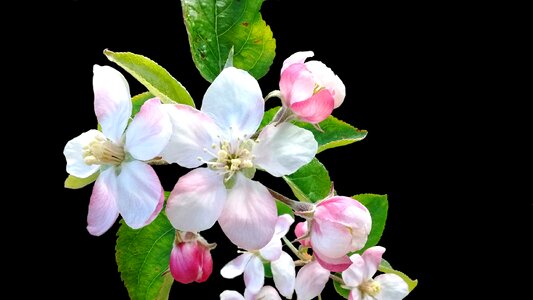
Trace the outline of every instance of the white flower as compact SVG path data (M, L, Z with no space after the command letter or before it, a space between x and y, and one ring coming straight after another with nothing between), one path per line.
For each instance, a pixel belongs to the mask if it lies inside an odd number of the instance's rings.
M87 228L90 233L97 236L106 232L114 223L120 213L128 226L137 229L149 223L157 216L163 205L164 195L160 182L152 167L143 161L152 159L158 155L169 141L172 127L166 113L162 110L160 101L156 98L147 101L129 125L128 123L132 110L131 98L128 84L120 72L108 66L102 67L95 64L94 69L93 86L95 95L94 106L96 115L102 131L90 130L69 141L63 150L67 161L67 172L75 177L85 178L99 171L99 176L94 185L89 207Z

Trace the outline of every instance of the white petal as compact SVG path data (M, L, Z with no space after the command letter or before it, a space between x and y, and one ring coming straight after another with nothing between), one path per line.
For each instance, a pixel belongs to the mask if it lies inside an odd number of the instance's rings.
M205 161L209 161L214 158L211 154L207 153L206 150L212 150L211 147L215 142L219 142L217 137L219 130L212 119L204 113L189 106L180 104L172 105L164 104L163 109L168 113L172 126L172 134L169 142L162 153L163 159L169 162L175 162L182 166L189 168L194 168L202 165ZM198 159L200 156L203 162Z
M271 286L263 286L260 291L255 297L256 300L281 300L281 298L276 290L276 289Z
M220 300L245 300L245 298L239 293L235 291L231 290L224 290L220 295Z
M273 261L278 259L282 252L282 244L279 238L278 238L274 235L273 239L264 247L259 250L260 255L265 259L269 261Z
M249 250L255 250L260 249L266 245L273 237L277 215L277 211L275 201L266 188L258 182L250 180L239 173L237 173L236 183L232 189L228 191L228 195L226 203L218 221L222 229L228 238L236 245L241 248Z
M236 258L227 263L221 270L220 272L222 277L229 279L235 278L243 273L247 264L248 264L250 260L254 255L250 253L247 252L240 255Z
M126 134L125 150L131 154L135 158L139 160L149 160L159 155L163 149L168 144L172 131L172 127L167 113L163 109L159 99L155 98L145 102L141 108L140 112L135 117L128 127Z
M94 106L95 111L98 121L102 128L104 135L116 143L120 142L125 129L132 112L132 108L131 97L128 83L122 74L118 71L111 67L94 65L93 72Z
M334 258L342 257L351 251L351 244L352 236L349 228L340 224L324 220L320 222L316 219L312 226L311 239L311 243L313 247L322 254L329 257Z
M191 171L179 179L169 197L167 202L166 211L168 217L173 226L179 230L197 232L211 228L219 217L223 209L227 194L226 189L223 183L223 178L217 173L206 168L200 168Z
M63 153L67 161L66 170L69 174L80 178L84 178L88 177L96 172L100 167L99 165L89 165L85 163L83 155L83 148L88 145L98 136L105 138L105 136L99 131L94 129L83 133L67 142L65 147Z
M295 285L295 266L294 262L292 258L288 253L282 252L278 260L272 262L271 267L274 283L280 294L291 300Z
M385 252L385 248L380 246L375 246L367 249L362 255L362 257L365 262L365 278L369 278L373 277L377 270L379 265L381 262L383 253Z
M248 263L245 268L244 273L244 278L246 289L247 290L256 295L260 290L264 283L264 267L262 262L257 256L253 256Z
M119 211L127 225L134 229L143 227L157 209L161 199L164 195L163 189L158 177L152 167L145 163L138 161L132 161L121 164L121 171L117 178L118 197L117 202Z
M321 293L329 279L330 272L320 266L320 264L316 261L312 261L301 268L296 276L295 289L297 296L297 300L310 300L316 297Z
M228 67L223 70L215 79L204 95L201 110L210 115L225 133L230 133L225 137L242 138L245 134L248 138L256 131L260 124L264 113L264 102L261 90L256 79L245 71L232 67Z
M383 274L375 277L375 281L379 282L381 286L381 290L377 298L381 300L399 300L405 298L409 294L408 287L407 283L397 275L393 274Z
M276 126L270 124L264 128L259 136L259 142L253 147L253 153L255 156L255 164L274 176L278 177L291 174L298 170L302 166L310 162L315 155L318 148L318 145L312 133L305 129L301 128L289 123L283 123Z
M319 85L328 89L332 94L335 100L334 109L340 106L344 100L346 93L345 86L338 76L334 74L332 70L320 61L309 61L304 64L312 72L315 80Z
M91 195L87 220L88 224L87 229L89 233L95 236L99 236L106 232L115 222L119 214L116 202L117 198L117 181L114 168L110 167L100 174L93 187L92 195Z
M364 300L360 290L356 288L351 290L349 296L349 300Z
M280 216L279 216L276 223L275 230L275 236L279 238L278 239L286 235L294 221L293 217L288 214L284 214Z
M284 60L282 68L280 74L288 67L293 64L298 63L304 63L304 62L307 58L315 56L313 51L301 51L293 54L286 59Z
M366 276L366 268L365 263L362 257L358 254L354 254L349 257L352 262L349 268L342 272L342 277L346 285L353 288L357 288L362 282L368 279Z

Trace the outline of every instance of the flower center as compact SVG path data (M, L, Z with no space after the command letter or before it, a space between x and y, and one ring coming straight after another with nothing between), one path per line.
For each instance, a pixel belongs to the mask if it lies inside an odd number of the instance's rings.
M248 139L243 141L237 140L236 147L227 141L221 141L219 145L214 144L211 148L219 150L215 153L211 153L206 149L203 150L205 151L213 156L213 160L206 162L209 167L213 170L219 171L226 176L224 180L228 181L236 172L254 167L253 161L254 157L251 153L251 149L254 143L252 139Z
M370 280L364 281L359 287L362 293L366 294L370 296L374 297L380 292L381 288L381 287L380 283L371 279Z
M118 165L124 160L125 156L124 149L122 145L118 145L112 142L103 136L97 135L96 138L83 148L83 155L85 163L89 165L97 164L98 165Z

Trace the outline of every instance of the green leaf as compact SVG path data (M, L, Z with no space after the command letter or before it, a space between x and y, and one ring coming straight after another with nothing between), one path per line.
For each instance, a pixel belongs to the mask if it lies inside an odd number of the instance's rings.
M288 214L291 215L294 219L294 214L292 209L287 205L283 203L278 200L276 200L276 203L278 215Z
M387 217L388 209L388 204L387 195L365 194L360 194L352 197L357 200L365 206L369 211L372 218L372 225L370 233L367 242L363 248L356 253L361 253L370 247L377 245L382 235L384 230Z
M395 274L399 276L407 283L409 291L410 292L417 286L418 282L418 280L413 280L410 278L404 273L400 271L396 270L394 270L390 264L389 262L384 259L383 258L378 268L378 270L384 273Z
M360 130L347 123L332 116L329 116L328 118L318 124L324 132L321 132L308 123L296 121L294 124L300 127L310 130L313 134L319 146L317 152L317 154L327 149L338 147L350 144L364 139L367 134L367 130ZM260 128L261 129L269 123L273 118L275 114L281 107L275 107L265 112Z
M107 49L103 51L109 60L116 63L140 82L154 95L160 98L163 103L179 103L188 105L195 107L194 101L186 89L166 70L155 62L144 56L128 52L113 52Z
M162 300L168 299L170 288L173 282L172 275L168 272L170 254L175 237L175 230L170 223L164 213L160 213L158 217L150 224L140 229L135 230L130 228L121 220L121 226L117 234L116 257L119 271L129 294L130 298L136 300L149 300L153 299Z
M98 171L86 178L79 178L72 175L68 176L64 183L65 188L76 189L82 188L95 181L99 175L99 171Z
M190 47L193 59L202 76L210 82L223 70L231 48L234 47L233 65L237 68L246 70L253 76L258 79L267 73L275 56L275 41L270 28L263 19L259 11L264 0L248 0L244 1L224 0L206 0L202 1L192 0L181 0L185 23L188 32Z
M331 181L328 172L322 163L315 158L311 162L301 168L291 175L283 176L284 179L292 190L296 198L305 202L315 202L323 199L328 196L331 190Z
M340 283L334 280L333 279L333 283L335 290L338 294L346 299L349 299L349 296L350 290L343 288ZM334 274L336 275L341 278L341 274L339 273Z
M144 103L148 100L153 98L155 96L151 93L149 92L145 92L132 97L131 102L132 100L132 117L134 117L140 110L140 109Z

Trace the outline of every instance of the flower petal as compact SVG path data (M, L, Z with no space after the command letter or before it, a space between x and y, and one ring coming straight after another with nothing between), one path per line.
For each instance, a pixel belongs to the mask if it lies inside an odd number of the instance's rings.
M264 128L259 136L259 141L254 147L252 151L255 156L254 164L276 177L292 174L302 166L310 162L315 155L318 148L318 145L312 133L305 129L296 126L290 123L283 123L276 126L270 124Z
M304 222L299 222L295 227L294 231L295 235L299 240L300 244L304 247L310 247L310 243L309 238L307 235L308 231L308 222L306 221ZM307 236L306 238L302 239L301 238L305 236Z
M249 250L255 250L260 249L266 245L272 239L277 218L277 211L275 201L266 188L258 182L250 180L240 173L236 173L236 182L232 189L228 191L228 195L226 203L218 221L222 229L228 238L236 245L241 248Z
M243 138L243 136L249 137L258 129L264 113L264 102L261 90L256 79L247 72L233 67L228 67L223 70L215 79L204 95L201 110L211 116L224 132L231 134L225 138Z
M330 271L335 272L342 272L346 270L352 263L347 255L344 255L340 257L336 257L334 258L326 256L317 251L315 247L314 252L315 256L317 260L321 265L324 268Z
M304 101L302 101L291 104L290 109L297 115L300 120L314 124L318 123L326 119L332 113L334 106L334 99L329 90L323 89L309 98Z
M165 104L162 108L168 113L172 126L172 134L169 142L161 154L164 160L177 163L182 166L189 168L195 168L212 159L214 156L206 152L206 149L210 149L214 142L218 141L217 137L219 130L212 119L204 113L189 106L180 104L170 105Z
M227 263L221 270L220 272L222 277L229 279L235 278L243 273L246 267L250 260L254 255L251 253L246 252L240 255L236 258Z
M264 247L259 250L259 255L260 253L261 257L269 261L273 261L278 259L281 254L282 250L282 244L279 238L278 238L274 235L271 241Z
M83 155L83 148L88 145L98 136L105 138L105 137L100 131L92 129L70 140L65 146L63 153L67 161L66 170L71 175L81 178L86 178L95 173L100 167L99 165L89 165L85 163Z
M377 276L374 280L380 283L381 287L381 291L378 295L378 299L395 300L399 300L405 298L409 294L408 287L407 283L403 279L397 275L393 274L384 274Z
M356 288L364 281L370 278L366 276L366 268L365 263L362 257L358 254L354 254L349 257L352 263L349 268L342 272L342 278L346 285L353 288Z
M105 136L116 143L120 142L125 129L132 112L132 108L131 97L128 83L122 74L114 68L107 66L94 65L93 72L94 106L96 116Z
M118 197L117 202L120 213L127 225L134 229L142 228L152 216L157 209L159 204L164 196L164 192L158 177L152 167L145 163L138 161L132 161L122 164L120 173L117 178Z
M291 65L299 63L299 64L304 63L304 62L307 58L315 56L313 51L301 51L293 54L286 59L284 60L282 68L280 74L283 73L285 69Z
M245 298L239 293L233 290L224 290L220 295L220 300L245 300Z
M244 278L246 289L247 290L256 295L264 285L264 267L262 262L259 257L254 255L250 260L246 266L244 272Z
M362 255L363 261L364 259L366 269L365 270L365 274L366 278L370 278L373 277L377 270L379 265L381 262L383 253L385 252L385 248L380 246L375 246L367 249Z
M292 257L285 252L282 252L280 257L275 261L271 262L271 268L275 285L278 290L280 294L291 300L295 285L295 265Z
M312 261L301 268L296 276L295 289L297 296L297 300L310 300L316 297L321 293L329 279L330 272L320 266L320 264L316 261Z
M260 300L281 300L281 298L276 290L276 289L271 286L263 286L259 292L255 297L255 299ZM246 291L245 294L246 296Z
M92 195L91 195L87 220L88 224L87 229L91 235L99 236L106 232L115 222L119 214L116 202L117 194L117 181L115 173L115 168L111 167L100 173L93 187Z
M197 232L211 228L219 217L223 209L227 193L221 176L215 172L206 168L199 168L191 171L179 179L171 193L167 201L166 212L169 219L173 226L179 230Z
M125 150L131 154L135 158L139 160L148 160L158 156L168 143L172 132L172 127L167 113L163 109L160 100L156 97L145 102L138 113L128 127L126 133Z
M282 101L285 106L289 106L294 103L306 100L314 94L315 86L313 75L304 64L294 64L287 68L281 75L279 84Z
M340 224L324 220L315 219L311 228L311 246L325 256L332 258L339 258L351 251L350 246L352 237L349 228Z
M290 227L294 221L293 217L288 214L284 214L280 216L279 215L275 226L275 235L278 239L286 235L287 233L290 229Z
M352 289L350 292L348 300L364 300L359 289Z
M184 242L174 246L171 252L169 266L172 275L175 280L181 283L186 284L194 282L197 278L200 271L202 255L196 242Z
M313 75L316 83L321 86L326 88L330 91L334 98L334 109L340 106L344 100L346 93L345 86L338 76L334 74L332 70L320 61L309 61L304 64Z

